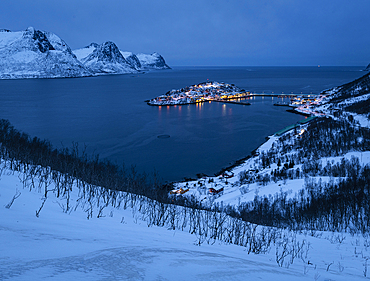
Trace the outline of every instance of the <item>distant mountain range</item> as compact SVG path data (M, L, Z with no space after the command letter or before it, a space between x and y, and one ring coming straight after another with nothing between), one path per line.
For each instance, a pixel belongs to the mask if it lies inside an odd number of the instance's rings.
M119 50L115 43L109 41L100 45L93 43L83 48L79 49L73 51L79 61L80 61L91 71L95 73L130 73L144 70L159 69L171 69L165 62L164 58L156 52L150 55L146 54L140 54L136 55L131 52L124 52Z
M114 74L135 73L146 70L170 69L161 55L154 53L150 55L144 54L140 54L136 55L130 52L121 52L113 42L108 41L100 45L93 43L84 48L72 51L66 42L53 33L36 30L32 27L30 27L23 31L14 32L4 29L0 29L0 79L43 78L74 77L79 77L109 74Z

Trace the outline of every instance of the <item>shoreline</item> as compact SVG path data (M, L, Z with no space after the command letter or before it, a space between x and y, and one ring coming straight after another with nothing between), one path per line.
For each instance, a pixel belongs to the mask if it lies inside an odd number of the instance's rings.
M252 104L248 102L238 101L234 101L232 100L243 99L247 99L251 97L268 97L275 98L273 97L282 98L290 98L305 97L309 97L313 95L318 97L318 94L290 94L258 93L250 93L250 92L247 94L239 97L235 97L214 99L202 99L182 102L182 101L174 103L165 103L167 102L160 103L156 103L150 102L153 100L147 100L143 101L148 104L146 105L153 106L171 106L196 104L200 103L213 102L221 102L237 104L246 105L250 105ZM291 107L290 105L286 104L275 104L273 105L283 106L287 106Z
M312 116L312 114L301 112L294 109L287 109L286 111L291 113L300 115L308 117Z

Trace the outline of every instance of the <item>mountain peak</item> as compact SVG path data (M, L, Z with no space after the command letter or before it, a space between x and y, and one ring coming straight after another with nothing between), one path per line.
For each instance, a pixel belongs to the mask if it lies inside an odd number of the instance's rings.
M23 38L30 40L28 41L33 41L33 43L36 49L43 53L44 53L50 50L55 50L51 43L49 41L47 37L43 31L37 30L32 27L28 27L24 32L23 34Z
M24 31L29 34L33 34L35 30L34 27L31 26L29 27Z
M84 48L87 49L91 49L95 48L90 54L85 57L81 59L85 66L95 73L99 73L104 74L104 73L115 74L130 73L138 71L129 63L128 63L116 45L116 44L110 41L108 41L96 47L90 44L91 48ZM79 53L83 53L83 51Z
M112 41L109 41L105 42L101 45L97 47L89 57L91 57L90 59L96 58L98 62L99 61L103 61L113 63L127 63L124 57L123 57L115 43L111 42Z
M92 43L85 47L86 48L98 48L99 46L100 45L94 42L92 42Z
M103 56L102 58L111 60L113 63L113 61L122 62L126 62L124 58L120 52L118 46L117 48L116 44L110 41L106 41L108 42L104 42L101 46L101 52Z

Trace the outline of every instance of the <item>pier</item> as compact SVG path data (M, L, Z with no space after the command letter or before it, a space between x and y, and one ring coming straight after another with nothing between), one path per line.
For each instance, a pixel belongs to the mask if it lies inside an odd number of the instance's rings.
M253 96L264 96L271 97L286 98L290 98L303 97L305 98L313 96L317 96L317 94L312 94L314 93L308 94L300 94L292 93L288 94L282 93L250 93L246 96L250 97Z
M226 100L218 100L214 99L216 100L211 100L214 101L224 103L229 103L243 105L251 105L251 103L247 102L240 101Z

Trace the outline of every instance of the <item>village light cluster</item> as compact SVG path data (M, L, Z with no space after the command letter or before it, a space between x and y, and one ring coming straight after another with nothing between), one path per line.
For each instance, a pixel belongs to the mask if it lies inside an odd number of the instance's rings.
M321 94L317 96L313 95L314 96L308 95L307 97L299 96L292 98L290 103L289 106L294 107L296 107L297 112L305 113L311 115L325 115L319 112L312 111L312 107L319 106L317 105L323 104L324 100L333 93L329 92L326 92L325 94Z
M202 102L207 101L219 101L237 98L247 97L250 93L240 89L232 84L221 83L213 81L215 82L206 82L195 85L190 86L176 90L172 90L163 95L157 97L148 101L148 105L156 105L160 106L165 105L173 105L190 104Z

